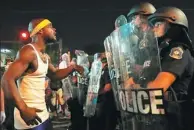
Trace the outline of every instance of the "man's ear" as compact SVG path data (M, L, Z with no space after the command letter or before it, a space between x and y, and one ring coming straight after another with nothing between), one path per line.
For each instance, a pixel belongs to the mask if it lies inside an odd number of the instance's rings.
M37 33L42 34L43 34L43 29L42 29Z

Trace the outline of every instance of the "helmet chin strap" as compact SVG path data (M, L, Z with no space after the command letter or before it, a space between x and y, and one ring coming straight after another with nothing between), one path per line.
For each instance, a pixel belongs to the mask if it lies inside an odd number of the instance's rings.
M159 45L160 48L164 48L170 45L169 44L169 43L172 39L167 36L168 31L170 27L169 25L168 25L165 30L165 34L161 37L158 37L158 41Z
M188 33L184 27L183 30L187 39L188 40L187 45L188 46L192 56L194 57L194 48L192 42L192 40L190 38Z
M168 46L169 46L169 42L172 40L168 38L164 39L166 38L163 38L159 40L159 46L160 48L164 48ZM160 41L161 41L161 42L160 43Z

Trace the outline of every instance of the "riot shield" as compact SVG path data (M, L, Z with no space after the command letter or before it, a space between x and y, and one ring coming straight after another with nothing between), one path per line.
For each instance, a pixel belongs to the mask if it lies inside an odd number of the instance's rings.
M87 94L86 103L84 112L84 116L89 117L95 116L94 115L96 111L96 109L98 94L100 86L100 83L102 71L102 64L100 56L99 57L98 53L94 55L94 60L92 64L89 76L90 77L89 80L89 84Z
M115 21L115 28L118 28L123 25L127 23L127 20L125 16L124 15L120 15L120 17L119 15Z
M115 97L118 102L118 105L121 117L122 125L120 129L125 130L154 130L158 129L165 130L164 124L165 120L163 116L165 114L163 100L163 93L162 89L148 89L147 86L148 83L154 80L161 69L160 65L159 50L157 40L154 35L151 29L144 30L144 31L131 23L127 23L113 31L108 38L109 42L105 42L105 49L107 54L109 54L107 57L109 68L109 72L114 71L116 83L112 84L114 90L116 94Z
M113 47L115 48L116 47L111 45L113 45L111 42L111 38L113 37L108 36L104 41L104 46L106 51L106 55L109 69L110 70L109 73L111 80L111 84L114 86L116 86L117 85L116 74L114 73L118 72L114 66L113 57L113 53L115 58L114 59L115 63L117 63L115 59L116 58L117 60L117 57L116 57L118 53L118 51L114 51L114 54L112 51L114 50ZM115 29L117 29L121 26L126 24L127 22L127 20L125 16L123 15L121 15L117 17L115 21ZM115 89L113 91L115 99L116 107L118 111L119 109L119 102L117 98L116 99L117 95L117 87L114 87L111 89Z
M84 51L80 50L76 50L75 53L77 57L77 61L76 59L77 64L83 67L84 69L84 75L80 75L79 73L76 73L77 81L78 82L77 85L77 97L80 104L83 105L85 102L86 97L85 97L87 92L88 84L88 80L89 66L88 53L87 55Z
M108 36L104 41L104 46L106 51L105 55L106 54L107 61L109 70L109 73L111 81L112 86L117 86L116 73L115 75L116 71L114 65L113 59L113 55L112 51L113 49L112 45L113 45L111 42L110 36ZM115 99L116 107L118 111L119 109L119 102L118 98L115 97L119 96L117 94L117 87L112 87Z
M70 75L68 76L64 79L60 80L62 81L62 86L65 99L67 101L68 99L73 97L73 85L71 80L71 76ZM63 69L69 66L70 64L70 56L66 53L65 53L61 56L61 60L62 60L59 65L59 69Z
M65 98L66 102L68 99L73 97L73 87L70 77L68 77L66 78L60 81L62 81L62 86Z

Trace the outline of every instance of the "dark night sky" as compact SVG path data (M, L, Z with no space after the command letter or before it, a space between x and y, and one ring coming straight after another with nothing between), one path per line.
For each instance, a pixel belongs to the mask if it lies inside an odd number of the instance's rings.
M8 0L4 4L0 4L0 16L1 21L0 36L0 40L16 40L18 36L18 32L23 29L27 29L28 24L31 19L41 17L50 19L57 30L58 35L63 38L64 46L75 49L77 48L82 49L89 48L89 51L99 51L96 46L103 46L103 42L106 36L112 32L114 28L114 22L117 17L122 14L126 15L132 6L135 4L146 0L117 0L101 1L103 0L93 1L95 0L85 1L81 0L76 2L76 1L61 0L61 1L57 0L53 1L48 0L45 2L44 0L34 1L27 0L23 1L19 0L10 2L10 4ZM188 17L190 28L190 33L193 34L192 39L194 39L194 2L193 0L150 0L150 2L157 8L165 6L175 6L183 9Z

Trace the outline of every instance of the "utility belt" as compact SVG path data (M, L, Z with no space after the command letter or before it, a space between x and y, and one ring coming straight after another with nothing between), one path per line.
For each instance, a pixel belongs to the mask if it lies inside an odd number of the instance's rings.
M181 115L183 109L185 109L185 107L189 105L188 95L184 93L175 93L175 91L171 88L170 87L170 91L165 92L164 95L164 104L166 109L166 113L169 114L179 116Z
M170 91L166 91L164 94L164 99L168 101L175 101L179 102L183 101L188 100L188 95L184 93L177 93Z

